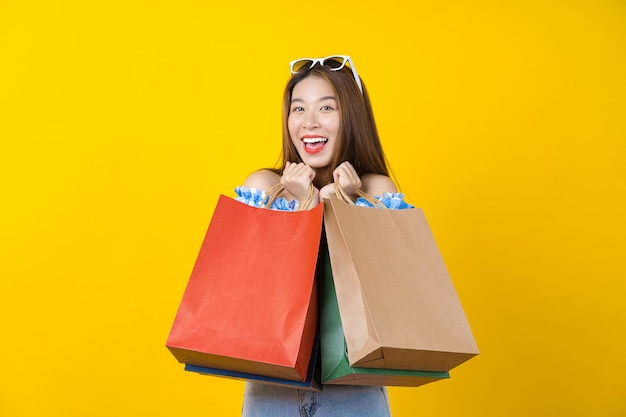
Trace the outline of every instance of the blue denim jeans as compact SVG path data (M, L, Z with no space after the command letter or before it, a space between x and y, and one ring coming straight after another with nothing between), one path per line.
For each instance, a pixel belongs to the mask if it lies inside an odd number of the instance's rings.
M360 386L324 385L321 392L316 392L256 383L248 382L245 389L242 417L381 417L391 417L386 387L378 386Z

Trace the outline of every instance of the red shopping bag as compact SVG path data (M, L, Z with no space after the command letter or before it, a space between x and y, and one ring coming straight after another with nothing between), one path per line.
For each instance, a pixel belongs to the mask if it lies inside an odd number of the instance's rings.
M322 204L309 211L286 212L251 207L222 195L219 199L168 338L166 346L179 361L186 364L277 378L302 381L306 379L316 333L318 317L317 292L314 279L321 232L323 212Z

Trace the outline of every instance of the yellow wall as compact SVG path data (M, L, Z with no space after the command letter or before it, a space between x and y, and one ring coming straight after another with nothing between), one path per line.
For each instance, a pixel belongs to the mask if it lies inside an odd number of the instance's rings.
M626 141L626 7L623 1L418 1L306 3L278 0L266 4L208 1L21 1L0 2L0 416L238 416L243 383L186 373L163 346L219 192L230 195L251 169L274 164L280 144L280 98L291 58L349 53L370 90L385 149L408 200L425 209L481 349L481 355L452 371L452 379L420 388L391 388L393 416L625 416L626 361L624 351L626 268L625 173Z

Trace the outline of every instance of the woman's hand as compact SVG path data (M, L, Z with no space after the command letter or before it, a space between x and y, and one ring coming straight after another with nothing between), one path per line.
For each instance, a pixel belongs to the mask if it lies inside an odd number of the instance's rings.
M333 172L334 181L339 183L348 196L353 196L357 189L361 188L361 180L356 171L350 163L346 161L339 165ZM320 198L328 198L329 194L334 192L334 184L328 184L320 189Z
M356 171L353 167L349 162L345 161L336 168L333 173L333 177L335 182L339 182L340 185L346 193L348 195L354 195L356 191L361 187L361 180Z
M315 176L315 171L309 166L303 163L298 163L286 162L281 179L281 183L285 188L285 190L297 199L302 205L308 196L310 187ZM311 207L316 206L319 200L318 191L315 190L314 200Z

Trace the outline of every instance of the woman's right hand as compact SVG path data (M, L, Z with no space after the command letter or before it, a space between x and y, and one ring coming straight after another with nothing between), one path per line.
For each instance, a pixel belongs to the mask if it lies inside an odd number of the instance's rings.
M303 163L293 163L287 161L281 179L281 184L284 186L286 191L296 198L301 204L308 198L310 187L315 176L315 171L309 166ZM312 207L318 204L315 200L319 201L319 194L317 190L315 190L314 202L313 202Z

